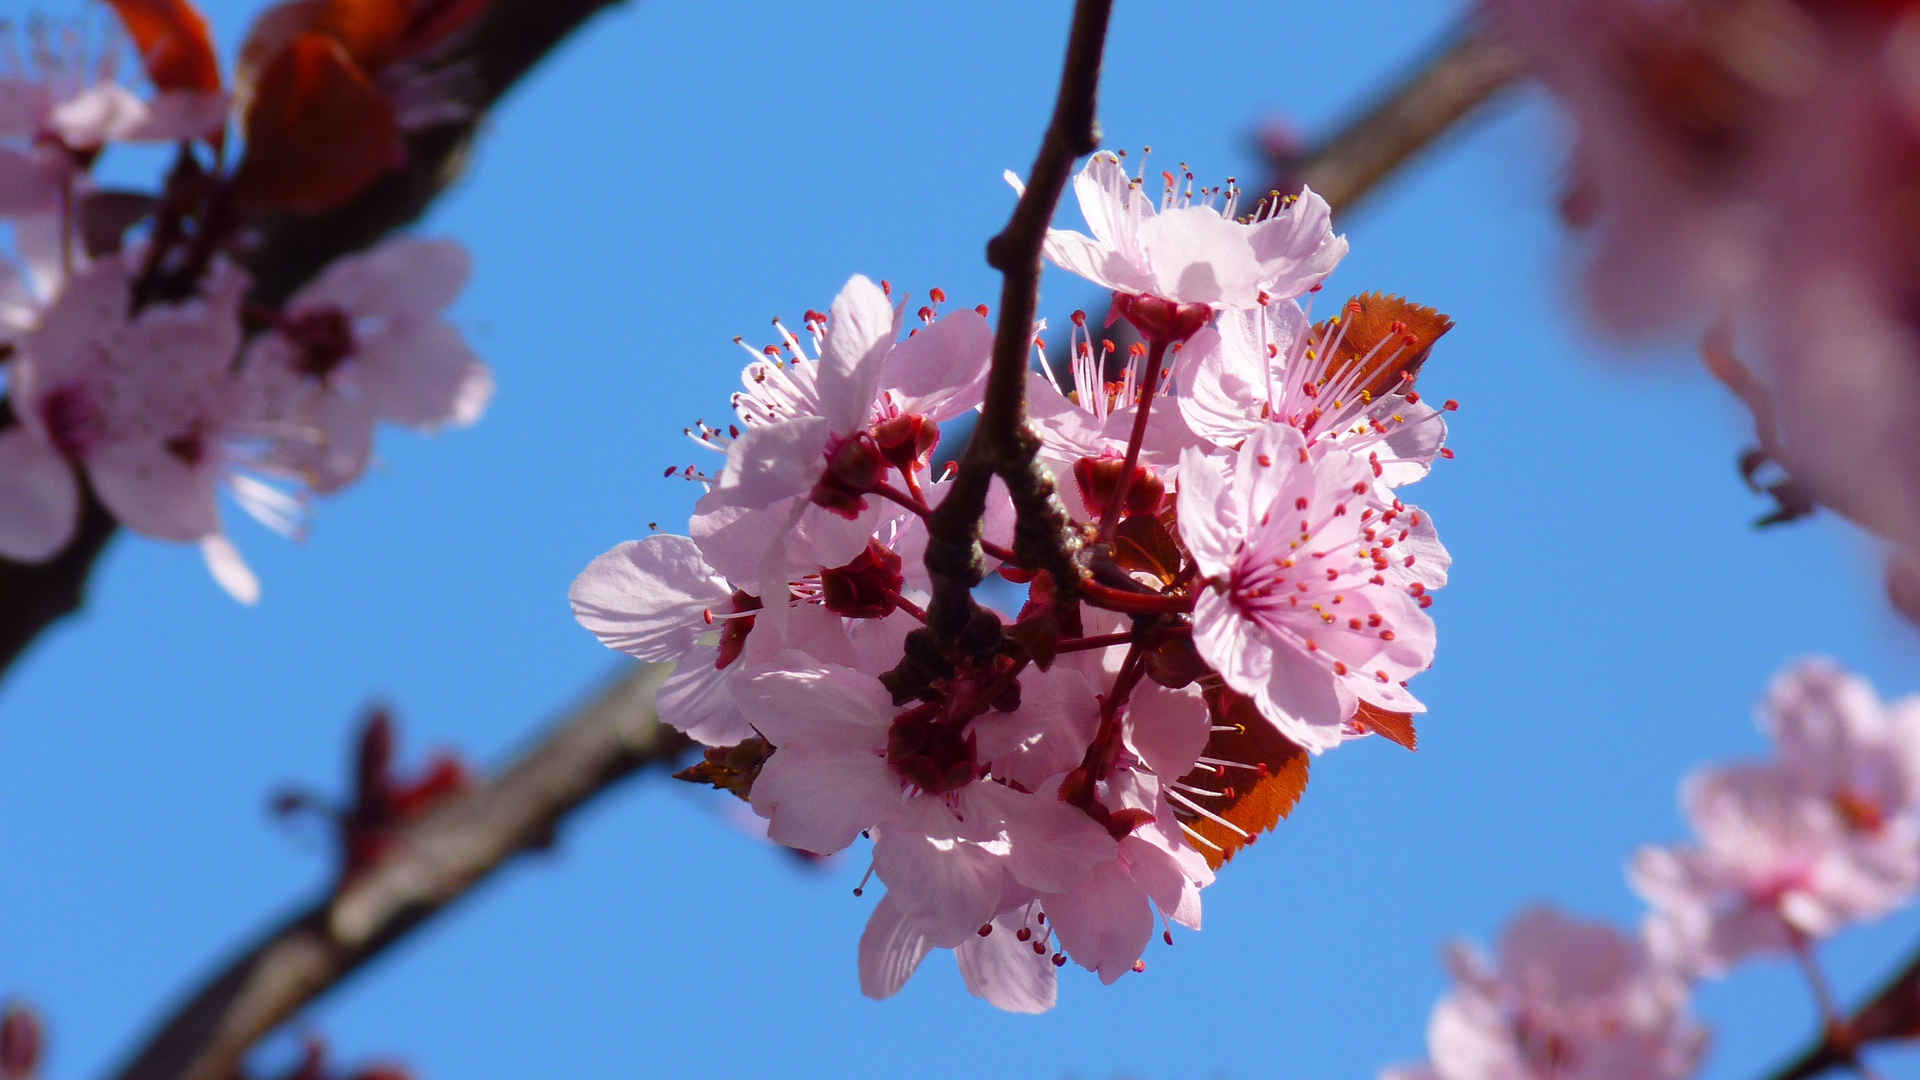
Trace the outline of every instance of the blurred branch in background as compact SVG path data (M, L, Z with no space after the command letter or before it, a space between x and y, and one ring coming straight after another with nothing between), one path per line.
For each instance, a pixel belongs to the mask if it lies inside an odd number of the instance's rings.
M261 245L245 261L256 282L254 301L271 307L284 301L334 259L360 249L413 222L462 175L472 140L491 107L524 75L568 35L614 0L492 0L486 12L456 45L432 65L458 90L457 98L468 110L463 117L414 132L406 141L406 162L340 209L317 215L287 216L264 225ZM0 558L0 677L44 629L81 607L88 578L98 557L117 530L114 519L85 485L80 524L69 547L49 562L29 565ZM0 398L0 429L15 422Z
M210 978L167 1018L117 1076L122 1080L223 1080L235 1075L247 1051L288 1017L480 882L519 852L546 847L567 815L613 785L648 768L670 766L691 744L680 734L658 723L652 698L667 668L640 665L558 722L535 746L498 777L441 803L397 831L385 855L338 891L272 928Z
M1456 27L1424 61L1418 62L1407 76L1387 88L1319 144L1304 146L1270 145L1264 148L1270 162L1272 190L1295 192L1304 182L1325 198L1338 215L1346 213L1415 154L1459 123L1522 74L1518 53L1490 39L1473 20Z
M570 812L617 782L653 766L670 767L692 744L657 721L651 698L665 669L643 665L558 723L500 777L444 802L400 830L390 854L344 889L268 930L185 999L116 1075L121 1080L227 1080L258 1040L523 850L544 846ZM1516 74L1508 54L1461 30L1415 75L1401 82L1323 145L1286 163L1338 206L1358 199L1411 155L1463 117ZM411 164L335 215L285 222L275 228L254 271L268 295L287 296L331 257L367 244L414 218L457 176L480 113L466 122L419 135ZM607 0L495 0L494 9L468 42L485 95L481 111L570 30L606 4ZM91 552L33 568L0 562L0 670L55 619L79 607L81 585L113 523L96 510L74 551L91 542Z

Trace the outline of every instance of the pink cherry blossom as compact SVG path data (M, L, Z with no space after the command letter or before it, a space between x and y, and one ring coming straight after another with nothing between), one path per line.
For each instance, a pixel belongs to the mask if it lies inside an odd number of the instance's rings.
M1878 916L1909 899L1914 889L1910 833L1903 850L1879 844L1860 844L1851 826L1832 802L1815 796L1797 776L1773 764L1745 764L1694 774L1683 787L1683 803L1699 840L1699 846L1643 849L1632 862L1630 880L1653 909L1648 920L1648 937L1664 960L1689 970L1712 975L1755 953L1793 949L1859 921Z
M876 676L790 651L735 693L776 751L753 783L752 804L772 822L768 833L776 841L820 854L840 850L864 830L875 830L874 870L922 921L935 945L952 946L994 915L1011 881L1036 890L1064 890L1112 851L1114 841L1091 819L1049 795L1025 793L992 779L978 760L976 740L937 706L896 707Z
M267 403L263 408L279 421L305 429L306 436L281 444L279 463L299 473L311 489L325 494L357 481L370 462L374 421L383 420L422 429L469 425L479 420L493 392L492 376L442 314L465 285L471 266L466 252L456 243L403 238L334 262L287 303L277 327L253 339L242 366Z
M110 142L172 142L210 136L224 128L227 106L224 94L166 91L145 102L116 81L117 53L112 47L98 48L78 26L36 22L27 29L24 56L20 44L0 26L0 216L22 216L58 212L93 155Z
M241 443L257 413L231 370L241 345L239 303L248 279L219 259L199 296L179 304L155 303L129 316L131 284L141 253L128 252L83 266L58 292L18 343L9 387L21 426L46 450L82 464L96 493L123 525L156 538L199 543L218 582L246 603L257 597L258 585L222 534L216 496L229 483L244 507L264 521L285 523L292 509L282 492L236 471L256 462ZM43 454L31 473L39 493L38 512L65 514L73 503L56 491ZM60 529L43 528L37 535L42 552L56 551L73 525L70 517ZM14 437L13 454L31 456Z
M1762 714L1762 725L1773 736L1783 768L1817 796L1826 799L1864 842L1879 843L1878 835L1893 829L1901 834L1893 845L1915 861L1914 876L1920 880L1920 838L1906 821L1920 805L1920 697L1884 705L1867 682L1824 660L1809 660L1788 669L1775 679Z
M1094 154L1074 180L1074 191L1092 235L1050 228L1045 245L1046 256L1059 266L1115 292L1218 308L1254 307L1262 294L1288 298L1306 293L1328 275L1348 250L1345 238L1331 233L1329 205L1309 188L1287 199L1261 199L1247 222L1239 220L1239 188L1230 178L1224 188L1195 190L1191 173L1163 173L1164 191L1157 205L1144 193L1144 178L1131 177L1119 155L1105 150ZM1018 192L1024 185L1010 172L1005 177Z
M1435 1007L1428 1033L1430 1063L1382 1072L1382 1078L1449 1080L1679 1080L1695 1073L1706 1048L1707 1034L1687 1016L1685 983L1656 964L1646 945L1604 924L1576 921L1550 907L1535 907L1516 916L1503 932L1497 961L1492 963L1469 945L1454 946L1447 958L1459 985Z
M1180 534L1207 580L1193 613L1193 640L1200 654L1232 688L1247 695L1284 736L1317 753L1338 744L1360 700L1397 713L1425 710L1404 684L1432 663L1435 629L1424 609L1428 587L1400 576L1420 562L1395 546L1424 517L1419 510L1379 500L1368 463L1331 444L1309 449L1304 436L1291 426L1267 425L1246 439L1228 475L1195 448L1183 452L1178 503Z
M935 424L976 406L993 338L984 318L972 310L956 311L919 328L904 341L897 341L900 319L881 287L856 274L841 291L824 321L809 320L818 360L811 360L793 334L783 335L792 358L776 363L771 355L750 365L742 376L748 391L735 397L735 410L745 428L737 437L703 428L710 444L725 447L727 463L700 504L690 531L711 563L735 582L771 583L820 566L839 566L857 555L875 529L877 513L859 485L878 481L888 466L889 422Z
M1179 407L1189 429L1217 446L1232 447L1265 423L1284 423L1300 429L1310 443L1326 438L1370 462L1382 483L1392 488L1424 478L1443 446L1448 428L1442 415L1405 384L1377 397L1366 388L1369 362L1390 361L1412 345L1390 333L1336 370L1328 371L1328 357L1338 355L1349 322L1337 321L1326 335L1315 334L1305 311L1292 300L1271 300L1246 310L1222 312L1214 326L1203 330L1186 344L1176 368Z

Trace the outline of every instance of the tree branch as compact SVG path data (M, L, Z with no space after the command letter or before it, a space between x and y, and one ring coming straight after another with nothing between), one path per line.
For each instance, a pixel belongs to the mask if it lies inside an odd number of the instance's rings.
M934 583L927 626L938 643L960 640L975 617L971 592L985 574L978 532L992 478L998 474L1007 485L1019 512L1014 551L1052 573L1060 588L1070 593L1079 577L1072 560L1077 543L1048 471L1034 460L1039 442L1026 425L1025 382L1030 363L1044 236L1076 160L1100 146L1095 103L1112 0L1077 0L1053 115L1008 226L987 244L987 262L1004 274L998 321L984 405L951 489L930 519L926 564Z
M1304 182L1324 197L1340 213L1348 210L1424 147L1449 130L1524 72L1517 52L1491 38L1474 21L1460 25L1403 79L1382 92L1324 141L1303 151L1270 150L1275 175L1274 190L1293 192Z
M277 306L334 259L367 246L418 218L463 172L472 139L489 109L528 71L568 35L614 0L493 0L486 14L444 54L431 62L434 76L445 79L469 111L463 119L413 132L407 138L407 165L390 173L345 206L322 215L281 218L264 224L261 244L246 262L255 279L254 301ZM61 554L44 563L26 564L0 558L0 675L55 621L80 609L87 580L98 557L116 531L116 522L84 484L84 503L75 537ZM12 423L11 412L0 407L0 430Z
M1857 1065L1858 1049L1874 1042L1920 1037L1920 950L1867 1001L1846 1020L1828 1026L1817 1043L1795 1057L1791 1062L1768 1074L1768 1080L1810 1080L1832 1069Z
M312 1000L337 985L374 956L464 894L518 853L546 846L566 816L619 781L648 768L668 766L693 744L658 721L652 697L668 669L663 665L640 665L553 726L528 753L495 779L434 809L402 828L389 854L346 887L272 928L209 979L166 1019L116 1076L120 1080L231 1080L250 1047Z

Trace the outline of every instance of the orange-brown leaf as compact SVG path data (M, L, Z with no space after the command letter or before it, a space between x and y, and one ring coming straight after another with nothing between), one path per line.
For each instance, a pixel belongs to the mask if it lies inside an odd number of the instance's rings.
M319 213L345 202L403 160L404 152L392 106L333 38L310 32L297 35L262 72L246 111L246 154L235 177L236 195L248 205L298 213Z
M217 92L222 87L219 66L206 19L189 0L108 0L140 53L145 70L156 87L164 91Z
M425 50L468 27L489 8L493 0L415 0L411 21L399 52L401 58L412 56Z
M394 59L412 18L413 0L320 0L309 29L334 37L363 71L376 72Z
M1401 297L1374 292L1356 295L1345 303L1341 315L1315 325L1315 339L1326 340L1345 326L1338 345L1325 360L1325 375L1344 385L1350 385L1378 397L1412 384L1435 342L1455 325L1449 317L1430 307L1414 304ZM1357 378L1346 374L1356 364L1362 365Z
M1354 720L1356 726L1379 735L1411 751L1417 750L1417 735L1411 714L1391 712L1362 701L1359 705Z
M1157 517L1130 515L1121 519L1117 527L1113 548L1113 559L1125 570L1147 572L1158 578L1163 586L1170 585L1177 579L1181 564L1181 551L1175 538L1173 515L1169 513Z
M1206 699L1216 729L1205 746L1204 757L1246 764L1254 769L1228 768L1223 775L1201 765L1182 779L1190 787L1223 792L1220 798L1195 797L1209 812L1231 823L1234 829L1198 815L1185 823L1204 841L1193 844L1216 870L1241 849L1289 815L1306 789L1309 777L1309 752L1278 733L1247 697L1220 686L1207 690Z
M701 761L674 774L675 779L708 785L716 789L729 792L744 801L749 799L752 786L765 762L773 755L775 749L765 740L756 735L732 747L707 747Z

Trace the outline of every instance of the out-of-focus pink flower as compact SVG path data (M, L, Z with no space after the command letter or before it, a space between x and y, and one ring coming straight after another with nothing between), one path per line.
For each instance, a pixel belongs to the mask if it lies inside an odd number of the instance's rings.
M284 441L276 452L277 463L300 474L310 489L324 494L348 486L363 474L371 458L374 421L381 420L421 429L469 425L479 420L494 390L493 379L454 326L441 316L465 285L471 265L465 250L453 242L403 238L386 242L368 253L340 258L288 302L275 329L257 336L247 349L242 369L264 399L263 410L277 420L305 431L301 439Z
M1708 1036L1686 1013L1687 988L1681 979L1657 965L1644 944L1604 924L1576 921L1550 907L1534 907L1514 917L1502 935L1497 960L1492 962L1468 945L1450 948L1447 960L1459 985L1435 1007L1428 1033L1430 1063L1383 1071L1383 1080L1680 1080L1697 1070Z
M0 217L57 212L72 183L106 144L113 142L172 142L211 136L223 129L228 105L224 94L171 91L145 102L116 81L117 57L112 47L97 49L79 27L36 22L28 28L25 50L0 26Z
M1347 240L1332 233L1328 203L1306 187L1296 197L1262 199L1246 222L1239 219L1239 188L1230 178L1224 188L1195 189L1191 172L1163 173L1164 192L1157 204L1144 193L1142 180L1129 175L1119 154L1100 150L1073 180L1075 193L1092 235L1050 228L1044 245L1047 257L1061 267L1118 293L1215 308L1254 307L1262 294L1290 299L1316 287L1347 253ZM1020 179L1009 171L1005 178L1018 191L1025 191Z
M1837 805L1812 793L1800 777L1774 764L1745 764L1694 774L1683 787L1683 804L1699 840L1698 846L1642 849L1629 868L1633 885L1649 903L1648 937L1663 960L1690 971L1712 975L1755 953L1788 950L1894 908L1910 897L1914 889L1911 832L1905 845L1863 843Z
M1920 172L1920 10L1898 4L1718 3L1707 0L1484 0L1495 27L1524 52L1574 117L1573 203L1593 248L1587 290L1601 323L1628 332L1697 328L1724 319L1708 364L1755 412L1763 452L1788 471L1800 511L1824 504L1900 546L1920 546L1920 436L1903 405L1920 394L1920 326L1913 318L1913 297L1920 294L1920 236L1910 196ZM1730 325L1751 342L1750 367L1730 361Z
M1193 613L1193 644L1230 687L1250 697L1267 720L1289 739L1317 753L1338 744L1360 700L1400 714L1425 710L1404 685L1433 661L1434 626L1425 609L1427 587L1396 576L1420 562L1394 545L1423 519L1419 510L1380 501L1368 463L1331 444L1311 450L1298 428L1269 424L1246 439L1228 476L1221 474L1220 463L1191 448L1183 453L1178 501L1180 533L1207 581Z
M227 482L249 511L271 523L287 512L284 495L235 471L250 460L234 445L258 415L232 372L241 344L239 307L248 279L224 261L217 261L199 296L179 304L153 304L130 316L131 286L140 255L130 252L96 261L65 282L28 332L19 338L9 389L21 427L45 450L83 465L96 494L125 526L156 538L199 543L217 582L245 603L257 599L258 585L222 533L216 495ZM25 450L17 433L7 436L15 459L33 459L24 506L39 515L30 546L15 534L4 537L21 557L57 551L70 533L77 501L57 491L44 455ZM9 494L21 495L20 484L9 484Z
M1920 880L1920 836L1909 821L1920 806L1920 697L1883 705L1869 683L1825 660L1809 660L1783 671L1774 681L1762 713L1762 725L1774 738L1782 768L1817 797L1825 799L1863 844L1889 847L1884 857L1913 859L1912 875Z

